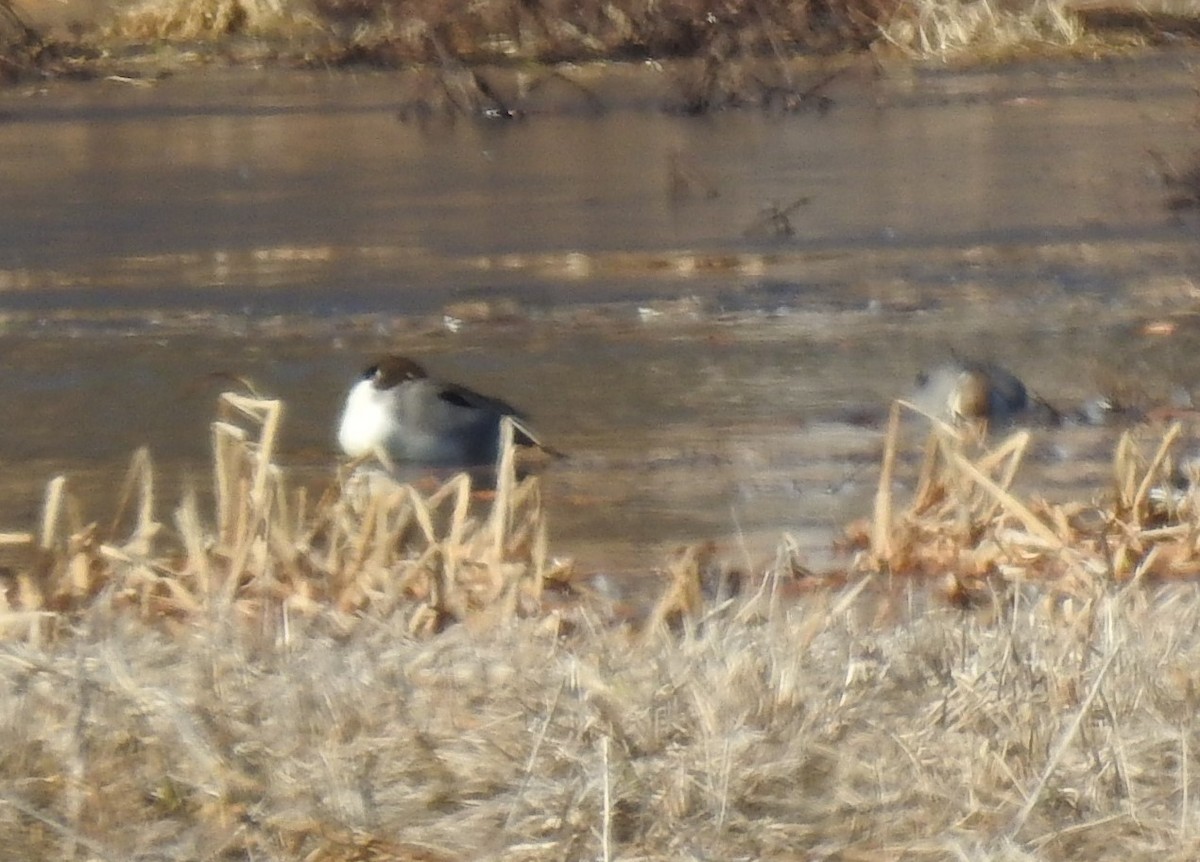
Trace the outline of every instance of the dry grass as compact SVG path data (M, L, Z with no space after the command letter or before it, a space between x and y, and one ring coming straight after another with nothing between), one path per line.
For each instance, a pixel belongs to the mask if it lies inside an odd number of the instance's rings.
M990 448L982 443L977 429L957 429L935 420L912 499L902 508L894 498L893 471L900 439L900 410L909 406L898 403L892 409L873 518L850 528L851 543L864 548L856 566L859 570L940 578L950 599L966 603L1003 583L1015 585L1034 582L1059 595L1089 595L1096 585L1196 577L1200 570L1200 477L1176 464L1175 455L1183 435L1183 426L1176 422L1148 449L1137 428L1125 432L1116 446L1112 490L1100 500L1052 504L1041 498L1019 499L1011 490L1031 438L1029 431L1019 431Z
M152 0L141 0L122 9L104 31L104 39L122 42L218 40L230 36L254 36L277 42L281 40L303 40L321 31L321 24L305 5L285 0Z
M1065 48L1075 45L1083 38L1084 32L1078 18L1068 10L1066 0L1037 0L1016 4L985 0L918 0L903 7L899 13L881 27L881 36L887 42L913 57L946 59L973 55L994 56L1009 54L1019 50Z
M319 64L365 63L391 67L416 63L441 64L448 58L473 63L520 60L547 63L596 59L702 57L712 52L734 57L779 56L801 50L837 50L866 47L877 35L875 22L891 11L894 0L845 0L837 4L775 0L741 0L731 4L700 0L675 0L666 6L654 0L624 0L600 5L559 0L534 4L511 0L486 0L468 3L452 0L152 0L145 0L119 12L104 30L105 39L116 42L158 40L189 41L219 40L232 35L254 36Z
M730 4L703 0L622 0L601 4L553 0L533 4L514 0L486 0L468 3L444 0L145 0L118 15L106 31L106 40L214 40L237 34L257 37L320 65L367 64L391 67L415 64L444 65L447 59L473 64L517 61L551 63L596 59L689 58L720 61L721 74L739 76L726 67L765 58L783 60L801 54L859 51L884 41L917 58L1005 54L1022 47L1043 50L1073 46L1082 36L1082 26L1062 0L1026 0L1008 4L993 0L843 0L835 1L739 0Z
M97 613L56 650L11 644L0 652L6 752L0 772L0 833L11 858L356 860L705 858L1036 859L1194 858L1200 847L1191 783L1200 661L1200 595L1190 585L1152 599L1136 589L1056 605L1017 593L997 598L991 619L937 607L905 618L904 604L854 592L783 606L765 595L730 607L680 635L643 637L598 625L566 640L532 619L477 634L460 625L429 641L413 640L400 620L374 620L342 638L303 624L274 645L239 637L232 626L214 625L169 637L124 616Z
M182 629L217 618L240 620L264 638L285 639L296 619L317 615L348 632L366 616L382 618L401 613L411 634L429 634L456 620L483 626L536 608L546 574L546 532L536 476L518 481L511 427L506 426L508 445L486 513L475 503L470 477L462 473L428 496L377 471L343 475L320 500L311 501L303 489L291 493L273 456L283 409L282 402L226 393L219 401L221 416L213 425L214 510L208 522L202 517L195 494L188 494L173 515L174 530L157 520L153 467L146 451L135 454L111 525L84 524L61 476L49 482L38 531L0 535L0 542L17 562L8 572L5 614L0 615L0 630L37 639L47 637L101 606Z
M459 477L430 495L377 479L337 484L321 502L290 494L271 456L283 409L278 402L225 395L214 431L214 507L207 520L189 496L168 526L156 521L150 459L138 455L112 527L78 524L64 480L52 481L38 531L2 537L15 559L0 655L0 716L7 740L0 763L0 840L8 858L285 860L832 859L1192 859L1200 852L1192 753L1200 747L1200 588L1189 580L1147 590L1147 579L1200 536L1200 517L1190 496L1152 493L1166 475L1178 431L1144 447L1128 436L1117 449L1114 499L1088 530L1072 525L1072 508L1018 500L1010 489L1028 439L1021 433L973 457L970 442L939 426L912 501L902 506L890 488L898 436L891 436L864 563L885 572L796 596L784 561L736 596L712 580L711 547L690 548L672 563L663 599L637 629L580 604L547 610L544 521L534 479L516 480L510 446L491 501L472 500ZM987 559L991 574L974 582L970 611L937 600L901 567L965 581Z
M799 57L857 52L890 45L910 58L984 60L1086 47L1089 52L1127 48L1131 43L1194 37L1197 29L1187 15L1142 21L1133 35L1093 15L1098 36L1087 36L1080 16L1063 0L739 0L618 0L584 4L571 0L309 0L140 0L115 6L111 14L58 46L71 63L37 62L46 71L83 75L121 69L119 59L171 44L182 50L150 51L163 68L190 58L214 57L318 66L369 65L389 68L418 66L440 80L430 92L461 90L457 64L527 66L598 60L686 59L699 65L685 76L683 108L695 111L737 106L798 107L811 93L793 80L787 65ZM29 46L5 42L12 7L0 4L0 72L24 58Z

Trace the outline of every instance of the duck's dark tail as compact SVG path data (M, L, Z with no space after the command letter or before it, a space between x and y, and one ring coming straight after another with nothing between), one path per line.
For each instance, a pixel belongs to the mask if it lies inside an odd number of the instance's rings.
M533 447L555 459L565 459L567 455L542 441L528 426L523 419L516 416L508 416L513 425L515 443L520 446Z

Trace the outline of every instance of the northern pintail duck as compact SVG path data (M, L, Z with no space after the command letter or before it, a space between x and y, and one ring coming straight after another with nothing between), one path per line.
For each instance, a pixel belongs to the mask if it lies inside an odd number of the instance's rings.
M386 355L367 367L348 395L339 426L338 441L347 456L360 457L373 453L395 461L433 465L475 466L495 463L499 451L501 419L511 417L516 424L514 441L519 445L544 447L526 427L519 412L504 401L480 394L464 386L431 379L419 363L399 355Z

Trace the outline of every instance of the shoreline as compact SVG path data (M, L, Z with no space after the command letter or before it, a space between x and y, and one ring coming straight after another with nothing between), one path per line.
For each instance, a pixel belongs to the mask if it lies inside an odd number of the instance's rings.
M171 74L224 67L405 72L425 77L455 111L503 117L513 116L492 78L516 77L539 86L557 79L589 96L570 76L584 75L595 87L598 69L623 79L626 67L669 65L680 71L683 98L667 109L698 114L729 108L758 107L774 110L820 109L821 75L836 76L859 65L876 72L935 64L958 68L1037 60L1110 57L1194 42L1200 31L1200 15L1177 2L1149 9L1126 2L1033 4L999 12L983 3L951 5L929 0L898 7L878 0L844 0L821 20L805 4L768 6L757 15L706 5L704 0L672 10L673 15L636 21L636 0L609 14L630 19L620 27L589 6L530 24L526 12L497 0L461 21L435 5L389 6L386 0L352 3L341 0L291 1L271 4L238 0L128 2L5 0L0 4L0 85L42 79L151 81ZM571 14L598 20L572 21Z

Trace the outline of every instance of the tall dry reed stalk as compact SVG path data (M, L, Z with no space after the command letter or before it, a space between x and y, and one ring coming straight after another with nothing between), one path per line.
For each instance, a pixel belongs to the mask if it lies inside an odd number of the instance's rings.
M984 55L991 56L1010 54L1016 51L1071 47L1084 39L1084 28L1065 0L1033 0L1018 4L981 0L915 0L902 6L894 17L879 28L882 39L913 57L943 59Z
M1173 457L1182 439L1182 426L1176 424L1147 444L1144 431L1126 430L1115 449L1112 490L1094 499L1055 504L1038 497L1022 500L1012 489L1032 438L1027 430L1018 431L990 447L971 429L955 428L934 419L915 487L906 506L896 500L895 464L901 438L900 410L914 408L901 402L894 405L888 428L873 517L867 526L852 527L864 549L854 567L858 570L940 579L953 600L969 601L997 581L1011 583L1038 582L1054 592L1090 595L1096 583L1123 583L1145 579L1190 578L1200 573L1200 489L1195 476L1182 477Z
M39 638L59 631L97 603L174 625L193 625L215 617L234 619L272 631L286 631L293 616L331 614L342 627L352 627L364 616L404 615L413 632L432 633L453 620L485 625L535 610L546 571L547 536L537 477L518 479L511 425L503 426L503 455L492 500L481 502L469 475L460 473L428 496L380 471L347 471L314 503L303 489L290 491L284 471L274 460L283 409L282 402L227 393L219 398L219 419L213 423L213 513L206 520L194 492L186 492L169 526L158 520L154 468L147 450L136 452L119 496L116 514L106 528L84 521L63 475L48 484L38 531L0 535L0 544L19 562L11 569L0 631Z
M538 599L546 529L534 481L517 479L508 445L492 503L480 513L464 476L428 495L361 471L314 502L288 490L273 453L283 407L274 401L224 395L214 432L214 505L210 515L188 494L169 528L155 519L155 473L145 452L135 455L114 521L104 528L83 522L61 476L50 483L38 530L3 536L1 551L26 560L9 581L0 656L0 856L16 859L176 859L440 862L453 860L894 858L940 860L1194 859L1200 852L1194 752L1200 748L1200 589L1193 581L1143 589L1175 554L1195 554L1200 508L1171 463L1179 432L1150 443L1128 434L1117 449L1112 500L1082 509L1018 500L1011 487L1029 438L1020 434L984 449L938 425L911 501L898 501L885 466L866 562L892 576L905 564L952 575L993 567L964 611L937 600L918 582L867 574L848 586L785 598L788 573L777 570L735 595L710 587L711 547L690 548L671 563L665 596L639 632L580 607L571 626L523 612ZM895 464L897 418L884 462Z
M80 620L74 637L43 644L0 644L0 721L7 743L0 761L0 847L12 859L239 859L338 862L439 860L900 858L922 860L1192 859L1200 850L1194 779L1200 730L1192 718L1200 700L1200 592L1193 583L1159 592L1097 584L1091 595L1046 603L1031 589L989 599L985 614L929 603L919 588L887 595L870 578L843 592L820 592L782 603L770 587L731 601L722 612L637 635L584 615L570 635L533 618L483 630L458 625L431 639L413 638L400 614L341 631L297 615L291 637L263 640L234 625L186 626L173 633L98 605Z

